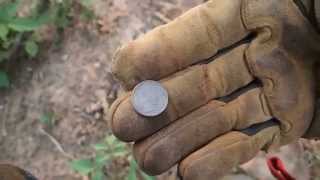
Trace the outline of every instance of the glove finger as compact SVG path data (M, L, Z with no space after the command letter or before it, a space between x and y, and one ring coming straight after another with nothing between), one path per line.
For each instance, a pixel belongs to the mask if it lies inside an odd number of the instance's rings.
M134 155L142 169L148 173L154 175L160 174L176 164L183 158L216 137L233 129L243 129L257 123L267 121L272 117L263 108L263 102L261 102L261 90L257 88L250 90L224 106L218 105L216 101L214 101L194 112L188 115L144 140L137 142L134 146Z
M211 57L217 53L219 49L231 46L248 35L248 33L243 25L241 18L240 11L241 0L226 0L222 1L216 0L210 0L210 1L193 9L170 23L159 27L148 33L144 36L117 50L114 59L112 69L113 73L126 89L132 89L139 81L150 79L159 80L170 74L183 69L199 61L207 59Z
M199 107L207 103L214 98L225 96L253 81L254 78L250 75L244 59L244 53L248 45L245 44L235 49L224 55L219 57L214 61L208 64L194 66L184 71L174 75L169 79L162 81L163 86L167 89L169 96L169 104L165 112L156 117L145 117L137 114L132 105L130 96L117 101L111 109L111 124L114 134L120 139L124 141L135 141L152 134L172 122Z
M253 158L261 149L265 149L278 135L280 130L278 126L273 126L262 130L253 136L249 136L243 133L235 131L225 134L214 140L207 145L203 147L199 150L193 153L181 162L179 166L179 172L183 179L184 180L206 180L219 179L238 165L246 162Z

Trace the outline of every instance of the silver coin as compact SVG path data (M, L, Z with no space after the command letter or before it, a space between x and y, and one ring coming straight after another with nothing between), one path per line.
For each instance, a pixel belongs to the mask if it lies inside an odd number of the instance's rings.
M135 111L144 116L151 117L153 117L159 115L163 112L164 112L167 107L168 103L168 95L167 91L159 82L150 80L147 80L140 83L134 88L132 97L131 101Z

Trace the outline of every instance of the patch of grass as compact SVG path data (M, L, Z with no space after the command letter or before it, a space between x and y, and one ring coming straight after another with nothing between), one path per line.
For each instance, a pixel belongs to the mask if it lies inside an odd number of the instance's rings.
M91 158L87 158L75 160L70 163L71 168L79 173L79 174L90 177L91 180L103 180L108 178L104 172L104 169L117 159L122 158L126 159L130 164L129 170L126 179L129 180L137 180L142 178L142 180L154 180L154 178L143 173L139 169L135 161L130 154L130 152L127 147L126 144L119 141L112 135L105 138L101 143L93 145L95 152L95 156Z

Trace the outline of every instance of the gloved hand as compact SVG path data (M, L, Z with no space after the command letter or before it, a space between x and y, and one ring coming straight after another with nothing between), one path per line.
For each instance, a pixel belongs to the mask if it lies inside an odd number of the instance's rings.
M6 164L0 164L0 180L38 180L35 177L28 172L26 172L26 171L14 166Z
M306 132L313 118L315 99L314 61L320 58L320 39L314 28L292 0L211 0L206 3L191 10L167 25L160 26L139 39L128 44L117 51L114 60L112 69L115 76L128 92L117 100L111 108L110 116L113 133L120 139L127 142L134 142L134 155L142 169L152 175L160 174L179 162L179 174L186 180L211 180L221 177L235 166L251 159L261 150L268 150L295 141ZM169 105L165 112L156 117L145 117L137 114L133 108L130 97L132 88L142 80L159 80L169 93ZM272 118L279 120L279 127L275 122Z

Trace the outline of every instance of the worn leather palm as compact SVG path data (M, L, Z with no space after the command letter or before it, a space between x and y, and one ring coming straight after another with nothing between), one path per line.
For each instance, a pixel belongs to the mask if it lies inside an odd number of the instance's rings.
M294 141L305 134L314 118L315 98L314 62L320 58L320 39L315 29L292 0L211 0L206 3L196 7L167 25L161 26L121 48L116 53L112 69L115 76L128 91L113 104L110 114L112 131L120 139L127 142L134 142L134 156L143 170L152 175L160 174L176 164L179 163L179 174L186 180L207 180L218 179L234 167L251 159L261 150L269 150ZM160 81L169 93L169 105L165 112L156 117L144 117L136 113L131 103L131 90L137 83L150 79ZM267 125L272 118L279 120L279 125ZM250 131L250 127L260 126L259 131Z

